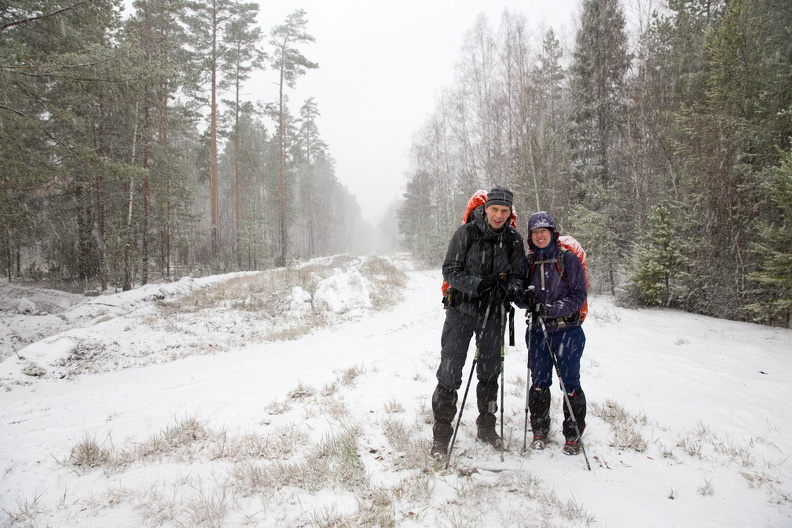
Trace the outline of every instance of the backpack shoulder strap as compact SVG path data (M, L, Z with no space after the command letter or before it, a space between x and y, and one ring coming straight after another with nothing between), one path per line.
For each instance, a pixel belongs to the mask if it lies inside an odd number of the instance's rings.
M530 282L537 264L548 263L554 263L560 275L564 281L568 283L565 271L564 261L565 255L569 250L566 248L559 246L558 248L558 252L555 259L549 260L536 260L532 251L528 256L528 281Z
M565 271L565 256L569 249L559 246L559 249L556 260L556 264L560 275L565 282L569 284Z

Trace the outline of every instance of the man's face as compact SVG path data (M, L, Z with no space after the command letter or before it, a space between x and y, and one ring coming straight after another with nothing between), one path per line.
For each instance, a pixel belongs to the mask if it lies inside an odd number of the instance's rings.
M490 227L495 231L501 230L505 225L511 215L511 208L501 205L489 205L485 210L487 217L487 221Z

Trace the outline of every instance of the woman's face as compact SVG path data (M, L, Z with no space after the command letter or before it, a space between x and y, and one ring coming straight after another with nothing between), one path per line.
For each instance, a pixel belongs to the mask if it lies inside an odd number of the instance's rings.
M552 233L549 229L545 228L539 228L531 231L531 238L532 242L537 248L542 249L546 248L550 244L552 240Z

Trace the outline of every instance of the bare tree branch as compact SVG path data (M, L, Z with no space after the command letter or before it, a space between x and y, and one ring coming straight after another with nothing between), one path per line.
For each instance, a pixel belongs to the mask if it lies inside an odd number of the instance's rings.
M96 0L84 0L72 5L61 8L49 13L42 13L37 15L10 21L1 25L0 26L0 32L15 26L31 23L64 13L82 6L83 5L92 3Z

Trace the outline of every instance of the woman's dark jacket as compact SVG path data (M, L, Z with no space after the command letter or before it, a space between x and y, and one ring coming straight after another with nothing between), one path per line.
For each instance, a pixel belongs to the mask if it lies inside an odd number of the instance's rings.
M563 276L561 275L557 259L561 250L557 242L560 235L552 218L547 214L545 225L553 234L553 241L544 249L537 248L528 236L528 252L525 258L524 271L525 287L534 286L537 303L546 305L547 309L546 325L549 332L581 325L579 313L587 298L585 271L578 257L571 251L563 251ZM516 305L521 308L529 308L519 300ZM543 214L538 212L534 216Z

